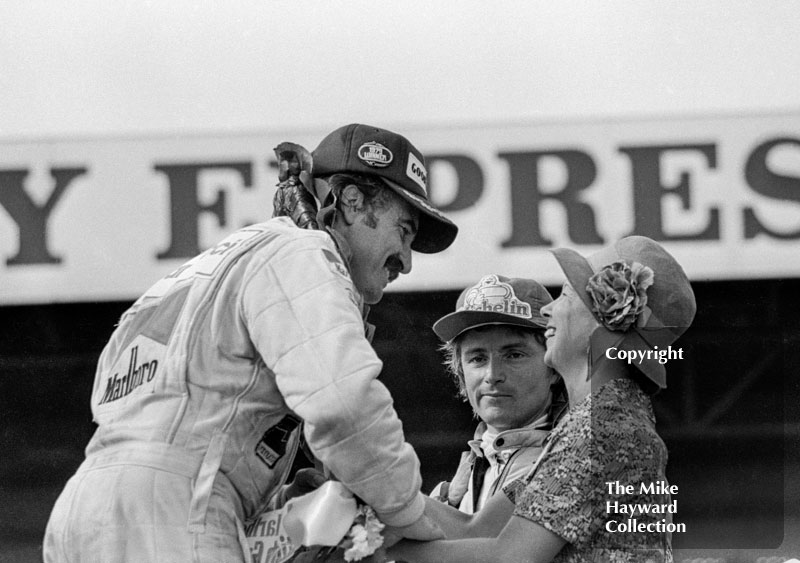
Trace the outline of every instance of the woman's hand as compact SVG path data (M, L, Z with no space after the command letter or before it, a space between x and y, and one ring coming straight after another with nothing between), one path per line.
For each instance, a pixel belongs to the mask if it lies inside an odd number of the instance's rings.
M417 520L413 523L407 526L401 527L394 527L386 525L383 531L384 542L383 547L387 548L404 538L420 541L428 541L440 539L444 539L445 535L440 526L428 515L426 507L426 512Z
M515 505L503 494L496 494L489 499L483 509L472 516L461 512L457 509L429 497L426 498L426 512L432 519L438 523L448 539L454 539L482 537L496 537L512 516Z

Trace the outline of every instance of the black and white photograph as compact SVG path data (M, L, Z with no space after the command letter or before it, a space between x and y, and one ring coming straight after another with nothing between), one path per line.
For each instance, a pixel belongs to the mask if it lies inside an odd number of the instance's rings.
M0 562L91 563L450 563L800 563L800 4L786 0L486 2L463 0L388 2L318 1L164 2L0 1L0 509Z

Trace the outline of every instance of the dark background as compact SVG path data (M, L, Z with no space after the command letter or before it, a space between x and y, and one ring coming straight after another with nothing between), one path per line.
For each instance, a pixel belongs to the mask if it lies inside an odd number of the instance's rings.
M684 349L684 359L667 363L669 388L653 399L660 431L669 449L668 479L678 487L678 522L685 522L688 532L673 536L676 562L704 558L708 561L772 563L800 555L800 385L797 375L800 363L800 279L693 283L698 303L697 319L676 345ZM83 450L93 431L89 399L97 359L118 318L131 302L112 302L0 307L0 561L40 561L42 535L51 508L62 487L83 459ZM425 492L452 473L475 424L468 406L456 398L455 388L443 368L436 338L430 328L434 321L453 309L458 292L388 293L369 318L377 327L374 346L385 364L381 380L391 389L408 438L421 458ZM555 297L559 288L549 288Z

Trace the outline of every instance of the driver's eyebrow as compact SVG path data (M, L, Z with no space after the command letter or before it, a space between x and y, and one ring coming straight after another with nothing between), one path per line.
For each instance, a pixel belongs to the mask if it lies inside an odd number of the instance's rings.
M466 354L475 353L481 353L485 352L486 348L482 343L477 343L472 345L463 347L462 352Z
M527 347L531 344L523 337L514 340L504 345L499 349L504 350L515 349L523 347Z
M498 351L505 352L522 348L530 348L530 343L523 337L521 337L505 344L500 347ZM464 354L487 353L487 346L482 343L476 343L471 345L465 346L461 350Z

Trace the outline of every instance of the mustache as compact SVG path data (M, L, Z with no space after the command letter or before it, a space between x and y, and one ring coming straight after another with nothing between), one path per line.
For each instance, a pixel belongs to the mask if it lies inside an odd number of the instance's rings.
M395 255L388 257L385 265L389 272L389 278L391 282L398 278L400 273L403 269L403 263L401 259Z

